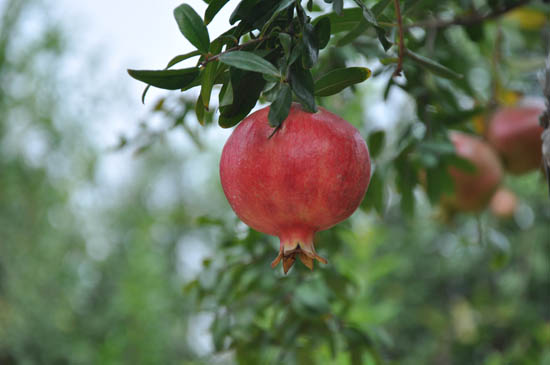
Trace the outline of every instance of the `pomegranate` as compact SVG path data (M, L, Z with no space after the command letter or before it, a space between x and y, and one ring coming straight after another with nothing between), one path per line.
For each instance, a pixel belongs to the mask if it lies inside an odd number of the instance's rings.
M518 205L518 199L515 193L505 188L499 188L495 193L492 198L490 204L490 208L492 213L497 217L505 219L510 218L514 215Z
M544 110L544 105L540 105L536 103L531 103L531 105L524 105L499 109L493 116L488 127L487 138L489 142L500 155L502 157L506 170L513 174L520 175L540 167L542 158L541 137L543 129L539 124L539 116Z
M314 260L327 263L314 249L313 239L316 232L327 229L344 220L356 210L364 196L370 180L371 166L367 145L355 127L343 119L321 107L316 113L309 113L303 110L299 104L293 103L287 118L276 132L268 124L269 107L261 109L244 119L233 132L223 148L220 165L220 174L223 190L231 206L239 218L249 226L261 232L280 237L280 250L271 267L275 267L282 259L285 274L298 257L308 268L313 269Z
M455 184L455 191L454 196L445 196L445 203L455 209L461 211L478 211L485 208L501 180L503 175L502 167L497 155L488 144L474 136L458 132L450 132L450 138L455 147L457 155L470 161L476 168L475 172L469 172L453 167L449 167L449 172Z

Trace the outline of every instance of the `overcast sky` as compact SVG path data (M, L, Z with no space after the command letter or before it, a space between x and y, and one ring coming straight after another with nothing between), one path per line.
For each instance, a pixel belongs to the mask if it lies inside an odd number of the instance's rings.
M164 0L160 1L142 0L104 0L86 1L60 0L61 5L57 10L82 41L82 45L86 47L93 47L100 51L105 52L105 56L111 71L120 70L124 78L129 79L125 73L126 68L146 69L162 69L173 56L191 51L194 49L181 34L173 17L173 9L182 3L182 0ZM219 34L227 25L232 6L230 3L227 9L222 10L208 27L212 39ZM184 1L190 5L202 16L206 8L206 4L200 0ZM137 82L131 81L135 86L132 91L138 99L143 86Z

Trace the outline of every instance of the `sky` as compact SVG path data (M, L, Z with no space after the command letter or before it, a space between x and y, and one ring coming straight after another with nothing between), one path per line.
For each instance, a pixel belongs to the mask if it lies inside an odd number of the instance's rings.
M100 0L85 2L70 0L60 0L61 5L57 11L75 31L79 35L82 48L93 48L101 51L105 56L110 71L120 72L121 76L130 82L132 95L139 101L143 87L142 83L130 79L126 73L126 69L130 68L139 69L162 69L174 55L190 52L194 49L180 32L173 17L173 9L183 2L179 0L164 0L160 1L140 0L136 1L126 0ZM227 24L232 5L228 4L227 9L223 9L208 27L211 39L220 34ZM203 15L207 5L201 0L184 1L193 7L199 14Z
M162 123L150 117L150 111L158 97L178 92L150 88L145 105L141 104L141 97L145 84L131 78L127 73L127 69L161 69L176 55L191 52L195 48L183 37L173 17L173 9L183 2L179 0L164 0L160 1L140 0L100 0L90 1L56 0L57 7L50 6L52 18L61 19L62 27L69 30L69 68L74 69L73 74L91 71L90 76L95 86L89 90L90 94L104 86L106 96L91 113L96 114L99 120L90 134L100 149L107 150L117 144L121 136L130 137L137 133L140 122L145 121L150 127L162 129ZM100 171L100 179L105 179L107 183L122 186L133 177L131 165L136 161L131 160L128 153L102 155ZM201 129L200 134L215 153L221 152L221 147L231 131L219 128ZM229 27L228 19L234 5L229 3L208 26L211 40ZM191 148L191 144L185 133L179 130L174 130L168 134L174 145L183 150ZM184 2L190 5L202 16L207 6L202 0L192 0ZM180 63L177 67L190 67L196 62L196 58ZM80 104L86 103L85 89L81 87L77 91L83 93ZM207 177L194 179L200 183ZM197 92L192 89L189 93Z

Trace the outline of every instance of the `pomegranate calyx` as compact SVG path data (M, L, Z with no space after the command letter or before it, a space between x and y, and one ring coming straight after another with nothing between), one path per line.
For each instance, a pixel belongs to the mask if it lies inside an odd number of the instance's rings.
M285 274L288 272L298 257L303 264L311 270L313 270L314 260L316 260L324 264L329 263L326 259L317 254L312 243L307 243L296 241L291 241L285 243L281 242L279 253L271 265L274 269L282 259L283 263L283 269Z

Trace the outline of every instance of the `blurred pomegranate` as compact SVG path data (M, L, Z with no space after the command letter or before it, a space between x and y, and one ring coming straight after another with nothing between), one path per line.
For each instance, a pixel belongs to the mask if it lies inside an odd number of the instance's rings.
M497 155L488 144L475 136L459 132L450 132L450 139L455 147L457 155L470 161L476 168L476 172L470 172L459 169L455 167L449 167L449 172L455 184L455 191L454 195L445 197L444 203L455 210L473 212L482 210L486 207L502 178L503 174L502 167Z
M543 129L539 124L539 116L544 110L544 104L532 102L531 103L512 107L501 108L495 112L489 124L487 135L487 139L492 146L499 154L503 160L505 169L513 174L519 175L541 167L542 153L542 148L541 137Z
M280 238L280 252L271 267L275 267L282 260L285 274L297 258L312 270L314 259L326 263L315 251L313 241L315 232L328 229L351 215L359 205L369 184L371 168L369 153L365 142L357 130L348 122L320 107L317 113L309 113L303 110L299 104L293 104L289 114L279 130L270 138L273 130L268 123L269 106L250 115L238 125L224 146L220 164L220 174L223 190L231 206L240 219L254 229Z
M490 209L493 214L497 217L506 219L507 218L511 218L514 214L517 208L518 204L518 199L515 193L505 188L499 188L495 193L492 198L490 204Z

